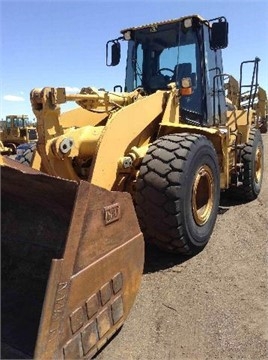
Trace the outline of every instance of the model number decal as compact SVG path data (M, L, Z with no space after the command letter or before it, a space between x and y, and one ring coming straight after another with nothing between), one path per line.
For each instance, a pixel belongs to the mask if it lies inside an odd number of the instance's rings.
M115 221L119 220L120 216L120 207L119 203L117 203L104 207L104 219L105 225L107 225Z

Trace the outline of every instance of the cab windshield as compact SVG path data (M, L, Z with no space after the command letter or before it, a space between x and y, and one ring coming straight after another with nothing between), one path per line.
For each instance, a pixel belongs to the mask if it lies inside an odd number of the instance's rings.
M133 39L129 41L127 66L126 73L126 91L132 91L136 88L141 87L149 94L159 90L163 90L168 89L168 85L171 81L176 83L177 88L181 87L182 78L190 78L194 94L183 99L185 109L193 110L198 113L201 113L201 100L200 91L201 87L200 64L200 51L197 31L191 27L184 29L182 23L172 24L164 24L154 30L147 28L136 30L134 34ZM195 104L193 109L193 98L199 99Z

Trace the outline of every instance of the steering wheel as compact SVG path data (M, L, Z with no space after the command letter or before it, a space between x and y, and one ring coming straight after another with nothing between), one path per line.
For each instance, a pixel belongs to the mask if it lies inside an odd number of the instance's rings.
M174 70L173 70L169 68L160 68L156 73L156 74L160 74L164 76L166 76L162 74L162 71L168 71L172 73L171 77L170 75L170 81L174 75Z

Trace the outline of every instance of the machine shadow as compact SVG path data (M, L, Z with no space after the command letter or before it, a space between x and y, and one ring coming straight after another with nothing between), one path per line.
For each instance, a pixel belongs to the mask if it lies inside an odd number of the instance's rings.
M179 265L183 263L194 256L194 255L189 256L181 254L174 254L166 252L163 251L153 244L149 243L145 243L145 258L144 269L143 274L151 273L170 268L176 265Z
M218 215L224 214L227 211L232 207L241 205L247 203L247 201L245 200L239 199L234 196L231 192L225 191L227 192L222 192L220 198L220 202L218 211Z

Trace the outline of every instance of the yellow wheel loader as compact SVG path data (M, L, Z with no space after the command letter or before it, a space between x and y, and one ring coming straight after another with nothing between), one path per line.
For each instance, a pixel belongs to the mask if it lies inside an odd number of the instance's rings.
M48 87L32 90L30 96L33 111L37 119L38 142L31 169L3 157L1 162L3 207L2 242L3 252L2 271L3 277L2 302L4 309L2 320L2 336L5 346L36 359L89 359L123 323L132 305L140 283L144 258L142 237L168 252L194 254L202 250L208 242L216 220L221 191L231 191L236 196L249 201L254 199L260 194L263 172L263 145L253 106L258 89L258 59L245 62L253 67L252 84L246 85L241 81L237 95L227 84L231 77L223 72L221 50L228 45L228 24L224 16L207 21L196 15L122 30L120 37L106 43L106 62L109 67L119 64L121 44L128 43L124 89L116 84L113 91L85 87L77 94L68 94L65 89ZM68 101L75 101L80 107L61 115L60 105ZM243 106L240 94L243 86L248 86L250 91L248 106Z

